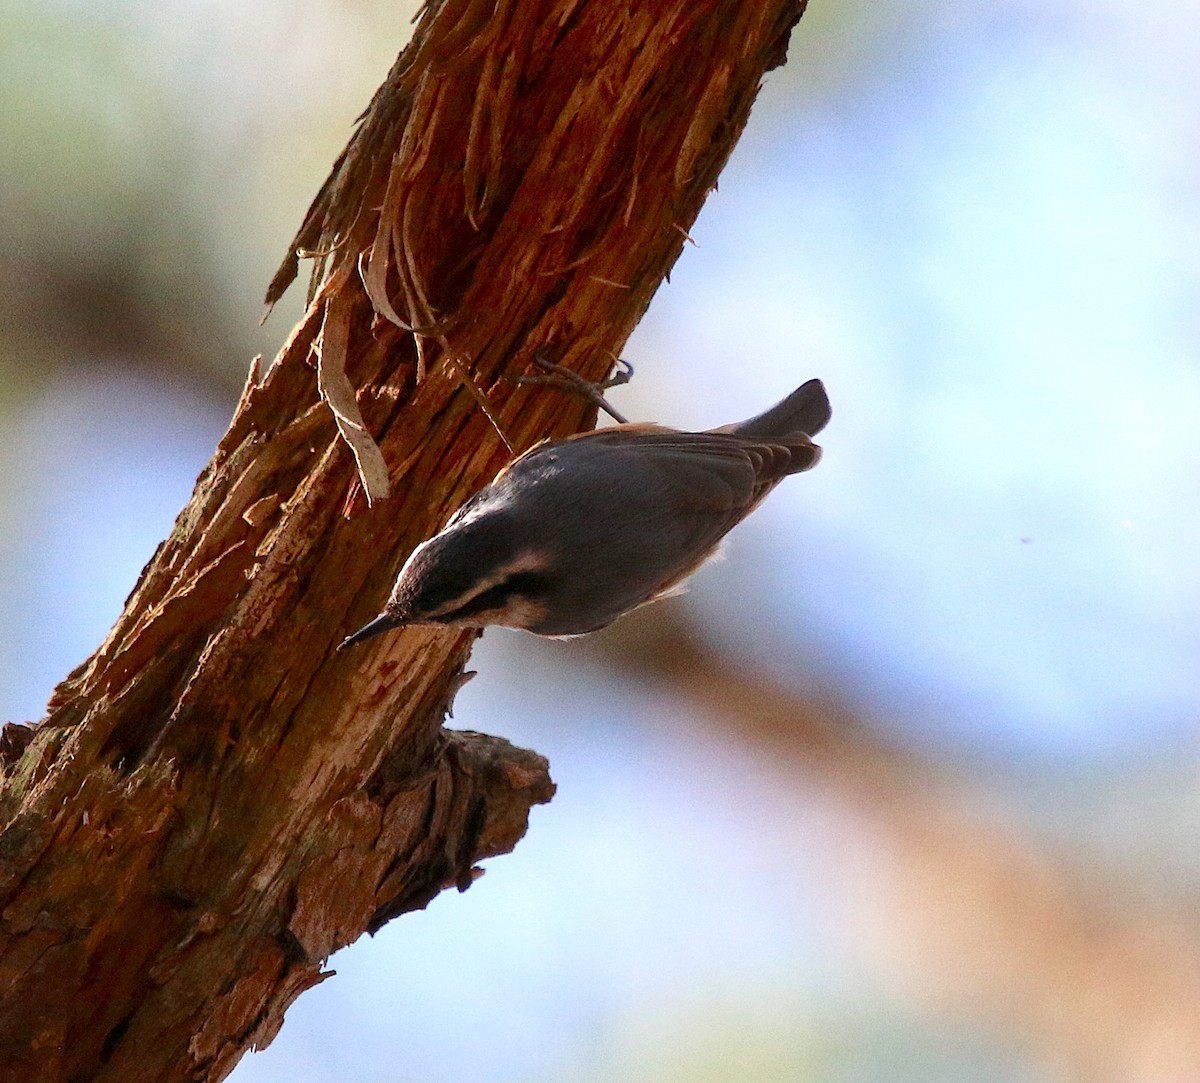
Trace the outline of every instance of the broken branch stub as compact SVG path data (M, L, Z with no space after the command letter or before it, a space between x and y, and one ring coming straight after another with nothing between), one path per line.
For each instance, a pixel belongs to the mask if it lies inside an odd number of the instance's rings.
M497 427L517 450L582 428L595 408L576 396L516 381L541 351L590 380L601 380L674 259L745 122L764 71L780 62L803 3L681 0L648 3L518 0L499 9L467 0L432 2L315 201L267 298L273 301L297 273L296 251L320 252L310 306L264 378L250 380L232 422L170 534L147 565L106 641L59 686L37 731L0 740L0 1043L11 1078L146 1081L221 1079L246 1049L269 1042L290 1000L320 979L325 955L449 886L466 887L478 859L512 848L531 808L553 792L544 760L495 738L447 734L441 722L475 635L435 627L397 631L358 653L335 654L335 644L377 612L403 557L511 458ZM392 493L367 504L338 426L378 444ZM465 377L488 402L491 418L463 385Z

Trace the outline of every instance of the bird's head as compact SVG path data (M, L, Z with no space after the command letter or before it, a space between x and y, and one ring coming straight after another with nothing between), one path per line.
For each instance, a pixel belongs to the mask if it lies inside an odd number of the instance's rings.
M541 620L546 612L545 598L549 588L547 558L509 531L501 513L455 522L417 547L404 564L383 613L342 643L342 648L396 627L417 624L436 624L461 627L499 625L527 629Z

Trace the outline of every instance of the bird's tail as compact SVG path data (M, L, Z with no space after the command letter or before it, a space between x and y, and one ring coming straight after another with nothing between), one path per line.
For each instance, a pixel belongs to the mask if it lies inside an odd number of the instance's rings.
M776 439L800 432L810 437L814 436L824 428L831 416L831 407L822 382L817 378L806 382L780 402L766 411L750 419L715 430L751 439Z

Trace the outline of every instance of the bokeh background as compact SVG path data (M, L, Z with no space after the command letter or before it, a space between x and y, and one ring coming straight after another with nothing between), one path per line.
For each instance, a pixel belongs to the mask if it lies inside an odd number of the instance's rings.
M1189 0L913 0L903 5L814 0L679 264L626 351L638 376L613 399L630 416L698 428L753 414L813 374L824 377L836 408L819 470L785 484L681 598L647 610L605 634L564 644L497 630L484 637L455 720L547 753L560 793L533 816L529 836L465 895L450 894L333 957L338 975L302 997L272 1047L241 1062L235 1083L811 1081L815 1083L1095 1081L1170 1083L1200 1080L1200 516L1196 501L1200 451L1200 8ZM0 36L0 719L37 719L54 683L97 646L221 435L253 353L271 358L300 310L297 290L261 328L259 299L309 200L409 30L411 7L372 0L3 1Z

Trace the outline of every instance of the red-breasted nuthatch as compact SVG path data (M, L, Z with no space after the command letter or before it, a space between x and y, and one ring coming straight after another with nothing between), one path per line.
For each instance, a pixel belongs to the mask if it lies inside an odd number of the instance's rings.
M710 557L727 531L747 516L785 476L811 469L821 454L810 438L824 427L832 414L823 384L814 378L764 413L743 422L693 434L648 424L623 424L539 444L520 456L457 511L441 531L418 546L405 562L382 614L345 640L340 649L396 627L412 624L437 624L468 627L507 625L547 636L574 636L604 627L626 612L665 595Z

